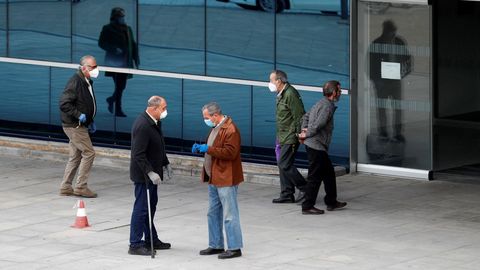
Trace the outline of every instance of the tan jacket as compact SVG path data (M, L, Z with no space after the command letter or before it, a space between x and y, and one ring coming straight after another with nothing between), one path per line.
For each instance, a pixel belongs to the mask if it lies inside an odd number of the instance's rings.
M211 177L210 180L204 168L202 172L202 180L218 187L234 186L240 184L244 179L240 154L241 142L240 132L233 122L231 118L227 118L221 128L212 146L209 147L207 152L212 158L212 168Z

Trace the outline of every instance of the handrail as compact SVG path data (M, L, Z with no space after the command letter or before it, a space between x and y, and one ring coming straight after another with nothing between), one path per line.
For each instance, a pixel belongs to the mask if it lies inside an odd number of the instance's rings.
M220 77L187 74L138 69L123 68L119 68L104 66L99 66L99 71L105 71L121 73L127 73L137 75L151 76L169 78L193 80L211 82L234 84L243 85L263 87L268 87L268 82L240 79L236 79ZM20 64L36 65L41 66L62 68L77 69L79 65L75 64L51 61L35 60L16 58L4 57L0 57L0 62ZM318 87L294 84L293 86L298 90L304 91L323 92L323 87ZM349 90L345 89L342 89L342 94L349 95Z

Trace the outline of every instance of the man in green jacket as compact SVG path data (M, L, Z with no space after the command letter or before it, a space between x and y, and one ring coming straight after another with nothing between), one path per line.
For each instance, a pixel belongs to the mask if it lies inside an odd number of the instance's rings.
M294 164L295 159L295 155L299 147L299 143L297 135L301 130L302 118L305 113L304 106L300 95L296 89L288 83L287 77L286 73L280 70L273 70L270 75L270 79L269 88L271 92L277 92L276 109L276 137L277 141L280 146L280 154L277 162L279 169L281 188L280 198L273 199L272 203L294 203L295 199L294 195L296 186L300 190L300 194L296 201L301 201L304 197L303 189L306 185L306 181Z

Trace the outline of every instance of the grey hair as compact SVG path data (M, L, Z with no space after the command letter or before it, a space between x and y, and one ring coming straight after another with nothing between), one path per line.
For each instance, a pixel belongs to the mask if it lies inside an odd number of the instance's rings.
M95 60L95 57L94 57L90 55L86 55L82 57L81 57L80 61L80 65L82 66L86 65L87 60L91 59Z
M287 83L288 81L287 75L284 71L280 70L274 70L270 73L274 73L276 77L276 79L281 81L283 83Z
M221 107L215 102L212 102L208 103L202 107L202 113L205 110L207 110L208 114L211 115L216 114L214 113L221 114L222 114Z
M339 90L340 82L339 82L335 80L330 80L325 83L323 87L323 92L324 96L328 96L327 97L331 96L334 92Z
M150 107L157 107L161 105L161 104L164 100L165 99L159 96L153 96L148 99L148 101L147 106Z

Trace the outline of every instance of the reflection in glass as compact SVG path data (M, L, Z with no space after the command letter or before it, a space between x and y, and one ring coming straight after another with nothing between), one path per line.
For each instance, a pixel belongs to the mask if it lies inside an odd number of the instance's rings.
M430 68L431 58L430 51L431 45L430 34L430 6L414 5L389 5L384 9L379 9L378 3L359 1L359 25L358 64L358 162L362 163L404 167L429 170L431 166L431 104L431 72Z
M145 69L205 75L205 11L204 0L177 1L167 0L139 0L139 43L142 68Z
M215 0L207 0L207 75L212 76L229 77L256 80L266 80L270 71L274 68L274 15L270 13L262 12L255 10L244 9L232 3L222 3Z
M402 78L411 73L413 61L408 49L407 41L401 36L397 34L397 27L393 20L385 20L382 24L382 34L373 41L369 48L369 57L370 71L369 75L375 89L376 95L375 105L377 109L377 135L384 138L391 138L400 143L404 143L405 139L402 133L402 116L400 104L402 97ZM387 123L387 112L392 111L391 124Z
M127 15L125 19L126 24L130 26L135 37L136 37L136 0L105 0L101 1L83 1L72 3L72 58L73 56L72 62L76 64L82 56L88 54L93 55L97 60L97 65L105 65L105 52L98 44L98 40L103 26L111 21L110 20L111 10L115 7L119 7L123 9ZM105 102L103 98L102 102Z
M70 41L71 30L70 3L66 1L31 1L9 0L9 51L10 57L26 58L55 61L70 62L71 39Z
M349 88L349 27L348 20L340 18L340 0L334 2L330 1L291 1L292 5L290 10L277 14L276 39L276 67L286 71L289 75L291 82L297 84L316 85L318 86L329 80L336 80L340 82L343 88Z
M7 23L6 8L6 0L0 0L0 56L6 56L7 52L6 51L6 41L7 43L6 36L6 27Z
M105 52L105 66L124 68L133 68L139 66L138 48L131 27L126 24L125 17L125 9L118 7L114 7L111 12L110 19L110 23L103 26L99 39L98 44ZM118 117L126 117L126 116L122 109L122 96L127 84L127 80L133 77L131 74L111 72L105 72L105 76L113 78L114 88L113 94L106 99L108 106L108 111Z

